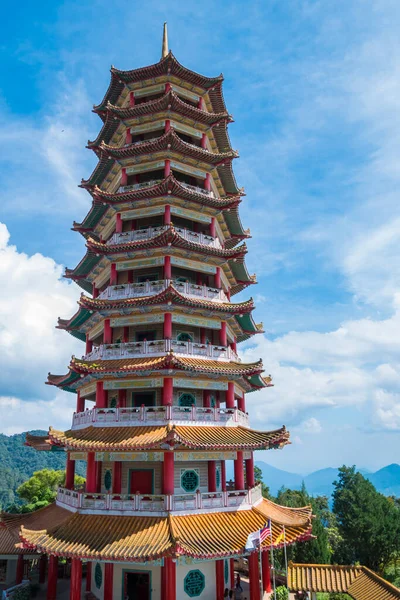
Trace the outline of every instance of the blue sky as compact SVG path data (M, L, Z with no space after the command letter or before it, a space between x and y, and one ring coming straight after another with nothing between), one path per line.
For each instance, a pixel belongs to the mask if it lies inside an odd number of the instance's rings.
M89 195L76 186L89 175L96 162L85 146L88 139L94 139L102 123L90 109L101 100L109 82L109 67L136 68L159 60L163 20L168 20L170 45L178 60L191 69L213 77L223 71L225 100L236 121L229 127L233 147L241 151L235 167L238 182L248 193L241 206L242 221L252 232L247 263L250 271L258 274L259 285L251 290L257 301L256 321L263 321L266 333L242 348L244 359L263 357L267 372L273 375L275 387L247 398L254 425L268 429L285 423L292 433L292 445L281 452L259 453L259 458L279 467L301 472L347 463L374 469L398 460L400 448L400 327L399 262L400 102L400 5L397 0L337 0L333 2L293 0L177 2L67 1L33 3L25 1L7 9L0 44L0 129L1 159L0 266L1 432L10 433L40 426L68 427L74 399L43 385L47 372L64 373L71 353L82 354L81 344L54 328L58 316L67 317L74 313L80 290L60 278L65 266L74 267L84 252L83 238L70 230L73 220L80 221L89 208Z

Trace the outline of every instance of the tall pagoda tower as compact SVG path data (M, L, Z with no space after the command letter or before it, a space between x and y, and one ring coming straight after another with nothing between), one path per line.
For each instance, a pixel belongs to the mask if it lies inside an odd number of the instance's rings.
M247 230L243 229L237 210L245 193L236 185L231 162L239 155L231 147L226 127L232 120L225 106L222 91L223 76L208 78L184 68L168 50L165 28L161 61L151 66L124 72L111 67L111 82L102 102L93 109L103 121L101 132L88 146L99 159L91 176L80 184L92 196L92 205L85 219L73 227L86 238L87 252L78 265L65 273L83 289L75 315L57 325L87 344L83 358L72 357L67 375L49 375L47 383L77 395L71 429L65 432L50 429L46 437L28 436L27 443L40 450L59 449L67 452L66 486L59 489L55 505L42 510L36 527L34 518L19 530L24 549L49 556L48 600L57 598L57 562L60 556L71 561L71 600L81 598L83 562L87 565L86 590L99 599L133 600L222 599L225 588L234 586L233 559L244 555L247 536L272 521L272 544L292 543L311 537L311 508L287 509L262 498L261 486L254 481L254 450L280 448L290 441L286 428L266 432L250 429L245 395L270 385L270 378L262 377L263 362L243 363L237 355L237 344L262 331L252 318L253 300L235 302L234 295L255 283L245 264ZM251 600L261 600L258 551L248 555ZM269 539L262 544L263 594L270 591ZM75 461L86 460L86 483L84 489L74 489ZM226 461L234 461L234 483L226 482Z

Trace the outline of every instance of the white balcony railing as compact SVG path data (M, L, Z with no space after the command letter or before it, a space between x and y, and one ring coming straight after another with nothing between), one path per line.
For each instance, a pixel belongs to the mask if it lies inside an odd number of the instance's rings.
M143 229L118 233L114 233L111 238L107 241L107 245L116 245L131 242L146 240L156 237L169 228L169 226L164 226L150 227ZM175 227L175 229L185 240L215 248L222 248L220 241L217 237L191 231L185 228Z
M188 494L160 495L126 494L98 493L89 493L82 491L70 490L60 487L57 494L57 504L61 506L68 506L80 512L104 511L109 514L115 512L134 512L157 513L206 510L213 509L228 510L232 508L243 508L250 507L258 502L262 497L261 484L249 490L240 490L209 493L197 492Z
M172 351L178 355L192 356L204 358L212 358L215 360L232 360L239 361L237 354L228 346L224 346L187 341L169 340L156 340L152 341L132 342L109 344L104 344L94 347L92 351L82 358L86 360L108 360L126 358L139 358L144 355L161 356Z
M124 192L137 190L157 185L162 182L162 179L157 179L155 180L151 180L146 182L138 183L133 184L119 187L118 192Z
M180 184L184 187L192 190L198 193L209 196L214 197L214 193L210 190L207 190L198 186L194 186L190 184L184 182L180 182Z
M199 285L188 282L182 282L167 279L167 280L148 281L141 283L131 283L109 286L99 294L99 298L104 299L119 299L141 297L159 294L172 283L178 292L187 296L210 300L220 301L224 302L228 301L227 297L224 290L204 285Z
M177 424L183 423L187 425L198 425L202 424L224 426L238 426L249 427L248 415L236 408L219 408L168 406L159 406L149 407L144 406L140 407L108 408L95 408L78 413L74 413L73 418L72 429L93 425L101 426L105 423L130 426L141 425L159 425L172 421Z

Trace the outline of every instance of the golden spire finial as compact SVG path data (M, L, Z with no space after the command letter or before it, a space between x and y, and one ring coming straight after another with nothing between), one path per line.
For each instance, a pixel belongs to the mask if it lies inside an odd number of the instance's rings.
M163 31L162 51L161 59L163 59L167 56L169 52L168 45L168 37L167 24L168 23L164 22Z

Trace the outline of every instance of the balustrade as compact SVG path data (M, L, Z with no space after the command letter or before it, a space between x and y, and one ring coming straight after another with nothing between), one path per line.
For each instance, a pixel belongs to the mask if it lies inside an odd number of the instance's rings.
M148 240L159 235L170 227L166 225L151 227L124 232L114 233L107 242L107 245L115 245L144 240ZM185 228L175 227L175 229L182 237L188 241L204 245L215 248L223 248L218 237L214 237L209 235L192 231Z
M132 191L148 187L151 187L157 185L162 182L162 179L155 179L157 180L152 180L145 182L137 183L129 185L124 186L120 186L118 192L123 192Z
M199 285L188 282L184 282L166 279L166 280L147 281L139 283L121 284L108 287L98 295L100 299L120 299L149 296L159 294L164 290L172 283L179 293L189 296L210 300L226 302L227 298L225 292L221 289L204 285Z

